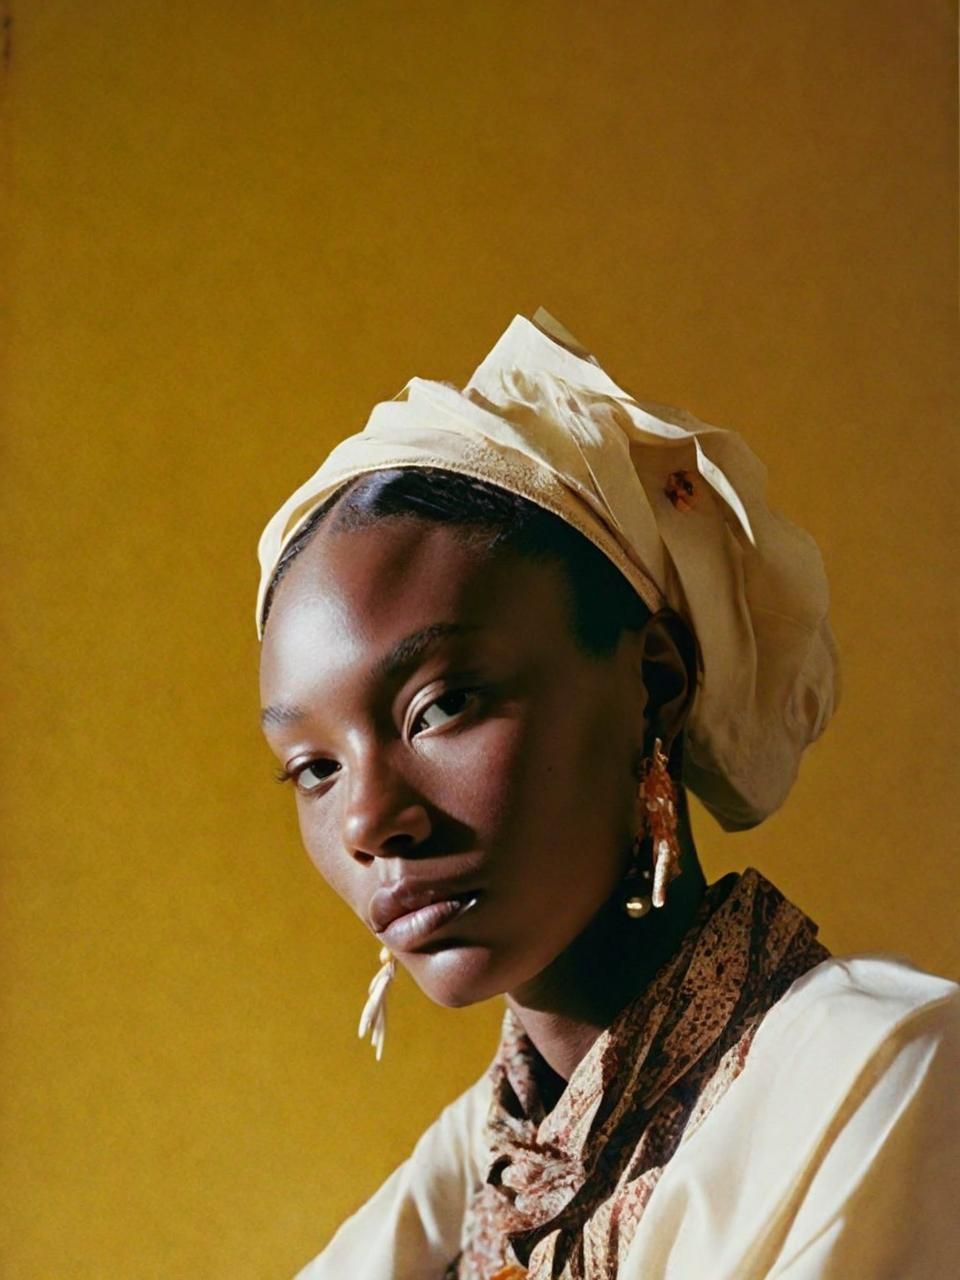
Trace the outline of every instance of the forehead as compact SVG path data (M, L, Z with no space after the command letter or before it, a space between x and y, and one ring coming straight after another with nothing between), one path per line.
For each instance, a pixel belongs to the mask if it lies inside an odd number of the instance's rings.
M562 568L553 561L535 561L505 550L490 553L482 543L445 526L404 518L387 518L360 530L338 531L323 526L290 568L277 589L265 632L261 657L261 686L265 704L293 693L292 687L321 672L331 675L354 666L369 667L399 639L423 627L445 622L551 644L569 633L567 585Z

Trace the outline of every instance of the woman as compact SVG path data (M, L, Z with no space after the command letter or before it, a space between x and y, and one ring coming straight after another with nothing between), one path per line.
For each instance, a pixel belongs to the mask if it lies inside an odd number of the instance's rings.
M755 870L706 886L690 830L685 787L730 831L758 824L784 801L804 748L822 732L837 702L837 671L822 564L813 541L765 507L763 470L738 436L632 400L549 315L516 318L462 391L417 379L336 450L268 524L260 544L263 723L294 793L309 856L382 946L361 1029L383 1051L386 989L399 963L434 1001L455 1007L503 993L508 1007L493 1067L428 1129L410 1158L344 1227L301 1277L509 1280L525 1276L687 1280L949 1276L953 1217L957 990L889 959L830 959L811 922Z

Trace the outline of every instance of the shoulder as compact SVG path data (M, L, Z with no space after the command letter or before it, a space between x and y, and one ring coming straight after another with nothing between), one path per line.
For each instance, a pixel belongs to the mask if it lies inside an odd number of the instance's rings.
M466 1204L479 1177L483 1146L482 1135L491 1094L491 1082L486 1074L445 1108L420 1138L410 1156L353 1215L344 1222L322 1253L298 1273L297 1280L339 1280L346 1276L364 1276L365 1280L413 1280L422 1276L442 1274L448 1261L458 1252L460 1231Z
M704 1255L716 1259L715 1275L743 1280L843 1280L854 1275L867 1280L908 1275L914 1280L943 1275L936 1260L957 1247L953 1201L960 1174L960 1093L955 1086L960 1058L960 988L891 957L858 956L830 958L798 980L762 1020L741 1072L698 1128L683 1139L651 1197L635 1242L636 1273L699 1278Z
M728 1140L744 1142L744 1159L752 1177L767 1164L766 1177L773 1182L788 1168L795 1180L794 1189L807 1188L806 1206L816 1201L815 1188L823 1202L836 1208L850 1189L871 1183L870 1170L942 1165L948 1148L952 1182L957 1174L956 1134L960 1125L954 1081L960 1064L960 987L889 956L853 956L830 958L795 983L761 1023L742 1072L716 1110L721 1128L733 1124Z
M879 954L871 955L831 956L799 978L785 994L779 1006L793 1005L796 1009L825 998L846 1000L863 1007L895 1014L956 997L960 987L950 980L928 973L897 957Z
M960 988L955 983L920 970L894 956L863 956L831 957L797 980L765 1017L758 1030L747 1064L786 1057L795 1066L799 1059L828 1055L834 1072L855 1071L886 1045L903 1042L919 1036L935 1036L956 1044L960 1019Z
M443 1109L437 1118L421 1137L410 1158L425 1167L433 1163L448 1164L452 1152L458 1168L472 1167L483 1150L484 1132L492 1096L492 1086L489 1073L485 1073L476 1082Z
M960 1065L960 987L889 956L853 956L830 958L796 981L760 1023L742 1071L689 1142L690 1153L702 1157L709 1168L715 1159L728 1162L736 1151L746 1181L755 1185L758 1172L771 1188L786 1174L802 1182L812 1177L839 1144L865 1167L909 1112L912 1134L920 1144L929 1141L939 1112L944 1128L954 1127L956 1116L946 1097Z
M915 1088L922 1086L933 1062L960 1062L960 986L922 971L897 958L884 956L830 957L797 980L761 1020L741 1072L715 1110L718 1117L739 1113L742 1121L748 1115L752 1146L768 1127L772 1141L793 1129L798 1140L824 1131L897 1062L902 1085L906 1072Z

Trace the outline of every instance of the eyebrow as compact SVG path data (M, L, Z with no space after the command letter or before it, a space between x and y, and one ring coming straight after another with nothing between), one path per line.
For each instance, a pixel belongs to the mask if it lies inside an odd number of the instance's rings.
M442 640L480 630L480 626L457 623L438 622L421 628L397 641L386 654L377 659L372 668L372 676L378 680L387 679L414 665L429 650ZM305 708L293 705L275 704L264 709L261 713L261 725L275 724L280 725L298 723L306 719L309 713Z

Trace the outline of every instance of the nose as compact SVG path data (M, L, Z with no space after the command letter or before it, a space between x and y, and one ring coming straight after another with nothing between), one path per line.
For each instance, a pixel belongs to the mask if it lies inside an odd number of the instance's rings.
M345 796L341 819L342 840L346 851L358 862L368 864L378 857L408 856L431 835L432 827L431 819L422 797L396 769L390 767L382 757L371 757L355 763L343 792Z

